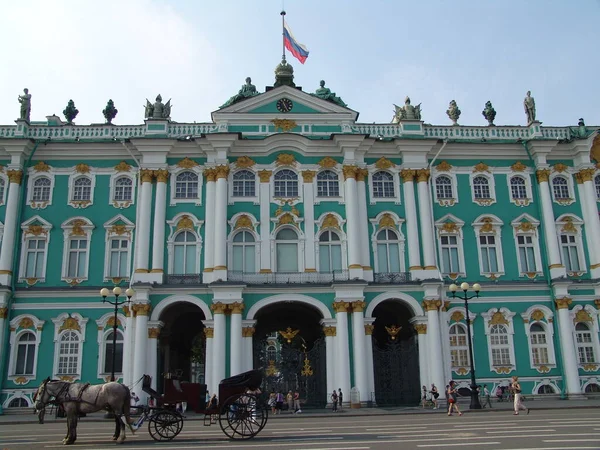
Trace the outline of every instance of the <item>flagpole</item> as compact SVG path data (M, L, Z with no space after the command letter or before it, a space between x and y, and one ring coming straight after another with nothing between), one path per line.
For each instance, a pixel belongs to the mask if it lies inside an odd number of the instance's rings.
M285 25L285 17L286 13L283 9L280 14L282 17L282 61L286 61L285 48L285 29L284 31Z

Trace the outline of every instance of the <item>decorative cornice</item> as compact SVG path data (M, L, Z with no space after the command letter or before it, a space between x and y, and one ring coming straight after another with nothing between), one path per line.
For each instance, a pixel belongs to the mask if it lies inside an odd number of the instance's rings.
M241 156L236 160L235 164L237 168L247 168L252 167L257 163L249 157L247 156Z
M439 309L442 305L442 301L438 299L433 299L431 300L423 300L423 306L426 311L438 311Z
M315 175L316 175L316 172L311 170L303 170L302 173L303 179L305 183L312 183Z
M181 160L176 163L177 167L179 167L185 169L190 169L200 165L195 161L186 156L185 158Z
M559 309L568 309L572 302L571 298L565 296L565 297L555 299L556 308Z
M258 172L259 178L261 183L269 183L272 175L272 171L268 170L262 170Z
M548 182L550 174L551 173L549 169L538 169L536 172L536 176L538 183L547 182Z

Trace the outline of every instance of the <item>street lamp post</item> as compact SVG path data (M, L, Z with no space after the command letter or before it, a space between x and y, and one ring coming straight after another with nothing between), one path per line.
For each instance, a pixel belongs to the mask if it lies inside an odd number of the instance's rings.
M459 298L465 301L465 305L467 325L467 336L469 352L469 356L471 379L471 396L470 409L482 409L479 398L479 393L476 381L471 334L468 300L474 298L478 298L481 287L478 283L473 284L472 288L476 295L469 296L467 293L471 287L468 283L464 282L459 286L463 293L462 295L456 295L459 288L456 284L450 284L449 289L452 294L452 298Z
M103 303L107 302L114 306L113 338L111 373L111 381L115 381L116 350L116 346L118 322L118 310L119 306L129 303L131 298L135 292L132 288L128 288L125 292L128 300L120 300L119 298L122 293L122 289L117 286L113 288L112 292L115 298L112 300L107 299L110 292L107 288L101 289L100 294L103 299Z

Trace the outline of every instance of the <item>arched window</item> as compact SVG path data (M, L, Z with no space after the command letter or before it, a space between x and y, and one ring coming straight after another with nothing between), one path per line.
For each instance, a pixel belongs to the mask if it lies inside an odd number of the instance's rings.
M255 174L248 170L241 170L233 173L233 197L255 197Z
M496 324L491 327L490 332L490 339L492 362L492 366L496 367L499 366L512 366L509 338L508 335L508 331L504 325L500 324Z
M180 173L176 176L175 191L175 199L196 199L198 196L198 176L196 173L189 171L185 171Z
M510 179L511 195L514 200L519 200L527 198L527 194L526 183L525 179L520 176L514 176Z
M105 336L104 355L104 362L103 373L108 374L112 374L113 348L113 343L114 331L112 330ZM117 374L122 373L123 369L123 348L124 342L123 335L120 330L117 330L116 346L114 347L116 350L114 355L115 359L115 364L114 373Z
M33 183L33 187L32 200L34 202L45 202L49 201L50 197L51 180L46 177L40 177L35 179Z
M566 200L570 198L568 181L565 177L561 176L557 176L553 178L552 183L554 196L556 200Z
M80 349L80 342L78 334L73 331L66 331L61 335L59 339L58 368L57 375L72 375L77 374Z
M290 228L284 228L277 233L276 238L276 264L277 272L298 273L298 236L295 231Z
M546 332L543 326L538 323L533 323L530 327L530 339L532 355L532 361L534 366L537 366L549 364L549 356Z
M592 333L588 325L581 322L576 325L575 329L576 333L576 341L578 353L578 358L579 364L584 364L595 363L596 359L594 353L593 338Z
M334 172L330 170L325 170L317 174L317 197L339 197L339 182L338 175Z
M270 361L274 361L274 363L277 359L277 354L276 347L272 345L269 345L267 348L267 359L270 363Z
M114 201L132 201L133 182L131 178L123 176L116 179L115 183L114 192Z
M436 195L438 199L452 199L453 197L452 181L450 177L443 175L437 177L435 181L436 187Z
M400 242L397 233L391 229L383 229L377 233L377 273L397 273L401 272L400 259Z
M338 234L329 230L325 230L319 237L319 272L328 272L341 271L342 269L341 242Z
M274 176L274 197L279 198L294 198L298 197L298 178L297 174L293 171L288 169L284 169L277 172Z
M173 248L174 252L173 265L173 273L179 275L194 274L198 273L196 265L197 255L197 239L194 233L187 231L182 231L175 236Z
M376 198L391 198L395 197L395 193L393 176L389 173L384 171L379 171L374 173L372 177L373 189L373 196Z
M600 199L600 174L595 176L594 181L596 192L597 198Z
M538 389L537 393L540 394L554 394L555 392L553 387L549 385L541 385Z
M29 406L27 401L26 399L22 397L17 397L19 398L13 398L8 405L9 408L24 408Z
M449 334L450 340L451 360L452 368L455 369L469 367L469 361L467 337L467 333L462 324L455 324L450 327Z
M600 393L600 385L593 383L591 383L587 385L585 389L585 393Z
M256 245L254 236L249 231L241 231L233 236L232 251L232 266L234 271L249 273L256 273Z
M473 179L473 183L474 197L476 199L491 199L490 191L489 182L487 178L483 176L478 176Z
M34 366L36 347L36 338L34 334L29 332L26 332L19 337L17 345L16 363L14 371L14 375L33 375L34 371Z
M89 178L85 177L79 177L74 181L73 190L73 196L72 201L91 201L91 190L92 182Z

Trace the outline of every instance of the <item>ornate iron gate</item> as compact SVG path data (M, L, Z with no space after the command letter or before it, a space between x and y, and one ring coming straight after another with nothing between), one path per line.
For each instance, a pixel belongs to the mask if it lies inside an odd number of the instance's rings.
M262 391L268 394L273 390L285 395L289 391L294 391L298 390L303 407L324 407L326 403L326 355L324 338L318 338L309 350L304 345L300 348L283 341L275 351L268 352L268 345L267 340L256 340L254 344L254 367L262 369L264 374Z
M405 340L394 340L390 339L382 345L378 344L373 338L374 373L375 383L375 400L378 406L395 405L418 405L420 397L420 382L418 353L416 337Z

